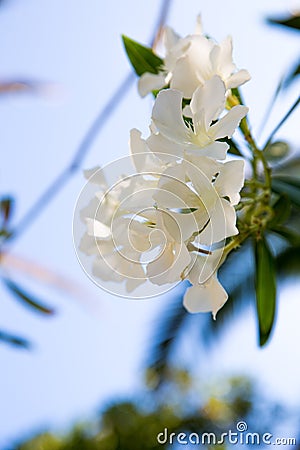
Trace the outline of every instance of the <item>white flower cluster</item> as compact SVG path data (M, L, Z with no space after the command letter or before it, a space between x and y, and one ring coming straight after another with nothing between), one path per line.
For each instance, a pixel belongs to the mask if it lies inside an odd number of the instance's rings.
M154 103L149 138L143 139L139 130L133 129L130 135L130 151L135 170L135 176L122 177L113 187L108 185L101 172L88 172L87 177L93 176L93 181L99 185L99 191L88 207L81 212L88 229L81 242L80 248L85 254L93 255L93 275L103 280L125 283L127 292L131 292L146 281L159 286L187 279L191 284L184 295L184 304L189 312L212 312L214 316L227 300L227 293L217 279L217 270L222 261L222 255L226 239L237 234L235 205L241 200L239 194L244 182L244 162L240 160L225 161L229 146L221 138L230 138L249 108L238 104L225 113L226 97L229 89L240 85L249 79L249 74L244 70L237 71L232 59L232 45L229 37L220 46L201 34L199 22L196 33L181 39L168 27L165 32L166 54L161 72L157 74L146 73L139 79L139 90L142 96L155 89L161 89ZM170 88L163 89L167 84Z

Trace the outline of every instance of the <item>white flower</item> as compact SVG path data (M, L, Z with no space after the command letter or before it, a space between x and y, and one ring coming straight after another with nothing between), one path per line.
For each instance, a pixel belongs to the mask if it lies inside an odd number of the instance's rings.
M211 251L211 254L205 255L198 254L192 263L192 267L188 274L188 279L192 284L192 286L188 288L184 296L184 305L187 310L192 313L205 312L212 312L214 320L218 311L224 304L229 296L218 280L217 275L217 269L222 262L223 248Z
M219 310L225 303L228 298L228 294L220 283L217 278L217 274L215 272L205 283L201 284L194 285L188 288L184 296L183 304L188 312L192 313L207 312L212 312L214 319L216 318L216 315Z
M161 91L158 95L153 108L152 115L152 133L146 142L153 152L166 153L166 158L168 161L168 154L174 154L180 157L185 157L186 152L207 156L217 159L225 159L229 146L225 143L217 140L226 137L231 137L241 120L248 113L248 108L244 106L240 105L235 106L215 123L220 113L224 109L225 99L225 87L220 77L215 76L194 92L190 105L190 110L192 118L192 127L187 125L184 121L182 110L182 103L183 97L182 93L176 90L169 89Z
M172 29L168 28L165 30L164 39L165 49L166 53L162 70L157 74L146 73L141 76L138 86L140 95L144 96L153 90L157 90L169 85L173 89L179 89L183 94L184 98L190 98L199 85L203 85L204 83L215 75L220 76L224 82L227 90L229 89L240 86L250 79L249 73L245 70L237 70L232 58L232 40L229 36L219 45L212 40L202 35L199 24L196 33L188 36L184 38L180 38Z
M238 230L236 226L236 213L234 207L239 198L239 193L244 181L244 161L231 161L224 163L219 162L207 157L192 157L191 162L183 161L179 164L166 170L159 183L157 192L154 197L158 206L167 210L177 223L182 231L182 237L184 241L188 241L200 246L208 246L218 243L231 236L238 234ZM234 172L233 178L229 177ZM193 240L189 239L194 235Z

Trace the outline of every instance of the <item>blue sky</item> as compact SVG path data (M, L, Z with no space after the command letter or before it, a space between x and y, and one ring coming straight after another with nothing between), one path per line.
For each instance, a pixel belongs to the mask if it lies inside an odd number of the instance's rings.
M57 308L57 315L48 320L27 312L1 289L1 308L0 327L28 337L36 344L32 352L17 351L1 345L0 422L0 445L27 432L45 426L62 426L91 413L108 397L132 393L141 380L142 364L157 315L168 304L170 296L139 301L126 300L109 295L92 284L79 265L73 248L71 228L74 205L84 181L79 171L44 212L12 247L14 254L26 257L76 282L83 290L81 297L67 296L55 290L19 275L19 280ZM132 0L117 3L91 0L83 7L82 2L65 1L7 0L0 9L1 38L0 43L0 79L27 78L49 83L51 90L38 97L28 95L2 98L0 104L1 123L0 142L1 153L0 182L1 192L14 194L17 198L16 219L20 218L60 170L68 164L88 126L130 69L119 37L123 33L145 44L151 35L160 4L158 0L143 2ZM229 33L233 36L235 60L240 68L247 68L253 78L243 89L254 130L259 127L269 100L281 75L295 58L298 50L298 35L265 26L264 17L283 12L294 2L267 0L241 3L233 0L204 2L192 0L183 1L173 1L168 23L183 35L192 31L197 13L202 14L205 31L220 41ZM292 403L300 402L299 364L296 345L300 337L297 318L300 284L283 289L277 326L273 340L265 350L257 350L255 325L252 313L245 315L226 335L210 356L210 363L201 367L201 372L214 377L233 371L256 374L268 388L272 396L285 397ZM147 133L152 104L150 98L141 100L134 85L119 108L95 142L84 164L84 168L102 165L127 154L129 130L136 127ZM295 90L283 99L263 133L264 138L294 101ZM299 117L296 113L277 137L299 143ZM190 354L198 353L196 342L189 342Z

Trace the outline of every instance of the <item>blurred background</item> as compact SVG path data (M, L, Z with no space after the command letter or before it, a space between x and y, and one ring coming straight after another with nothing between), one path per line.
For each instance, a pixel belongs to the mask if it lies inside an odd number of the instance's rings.
M108 2L93 0L87 2L22 0L2 0L0 4L0 112L1 116L0 135L1 161L0 180L2 232L0 330L0 449L129 449L158 448L155 436L167 426L174 430L224 430L243 419L253 431L270 432L279 437L297 437L300 432L299 279L299 247L294 250L290 277L281 285L276 327L269 345L262 349L258 347L251 279L242 277L250 271L252 262L247 249L240 255L239 266L223 274L225 285L233 278L241 280L239 298L214 326L209 315L187 316L180 305L184 287L179 287L161 297L137 301L113 297L92 284L78 264L72 241L72 219L75 202L84 183L82 170L107 163L128 153L129 130L135 126L147 135L152 105L152 98L141 99L122 45L121 33L149 45L161 19L183 36L194 30L196 16L201 13L205 32L219 41L231 33L234 46L234 59L238 67L248 69L253 78L241 91L250 110L249 119L254 133L262 144L300 93L297 75L278 97L267 120L266 115L281 78L295 72L299 63L299 26L276 25L267 19L288 19L300 6L291 0L254 0L246 3L192 0ZM295 111L277 134L278 140L286 142L296 162L300 141L299 112ZM10 230L16 230L11 239L6 239ZM38 438L33 436L46 432L51 433ZM293 168L299 176L300 165Z

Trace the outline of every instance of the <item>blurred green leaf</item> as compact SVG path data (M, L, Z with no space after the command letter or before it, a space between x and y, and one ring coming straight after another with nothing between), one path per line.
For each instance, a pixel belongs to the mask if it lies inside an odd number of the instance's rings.
M270 24L283 26L297 30L299 30L300 32L300 15L291 15L291 16L280 18L268 18L267 21Z
M272 179L272 190L277 193L282 195L283 194L287 194L290 199L294 205L300 207L300 180L295 177L284 176L278 175L274 175Z
M265 345L269 338L273 326L276 308L276 279L274 258L269 247L267 242L263 236L259 240L255 241L255 252L256 272L255 277L256 299L257 311L259 327L259 334L260 346Z
M166 309L157 325L157 330L151 341L150 356L147 361L147 366L152 375L152 387L156 389L160 387L160 384L168 378L169 370L169 358L176 342L187 321L191 316L183 306L182 299L188 284L184 283L184 289L176 298L174 303Z
M12 197L8 196L4 197L2 197L0 201L0 210L2 218L2 226L6 226L10 219L12 215L13 211L14 204L14 200Z
M297 158L292 158L276 166L273 170L273 176L282 175L286 175L294 177L300 177L300 157L295 157Z
M277 272L280 276L285 278L297 275L298 277L300 274L300 244L292 247L288 247L277 256L276 261Z
M277 161L287 156L289 152L289 146L286 142L282 141L277 141L268 145L264 150L264 155L267 160L271 162Z
M281 236L286 240L293 246L295 246L300 245L300 234L296 233L295 231L283 226L275 226L271 228L271 230Z
M296 65L294 65L284 81L284 86L283 84L284 89L288 88L293 82L298 75L300 75L300 63L297 61Z
M273 219L269 222L269 227L271 228L276 225L285 223L289 217L291 212L291 203L289 197L285 194L281 194L272 206L274 214L274 215Z
M30 342L25 339L21 337L17 336L11 334L0 330L0 341L13 346L20 347L28 349L30 346Z
M27 306L41 313L45 314L50 315L54 314L54 310L48 307L41 303L32 296L32 295L25 291L13 281L7 278L3 278L2 280L4 284L7 288L15 297L15 298L19 300Z
M294 111L298 106L300 102L300 95L295 101L288 111L277 125L273 130L270 135L265 144L264 149L266 149L272 141L273 137L287 120Z
M155 55L151 48L146 47L127 37L123 35L122 37L125 49L128 57L134 69L138 76L140 76L144 73L147 72L155 74L159 72L160 67L162 67L163 63L162 59Z

